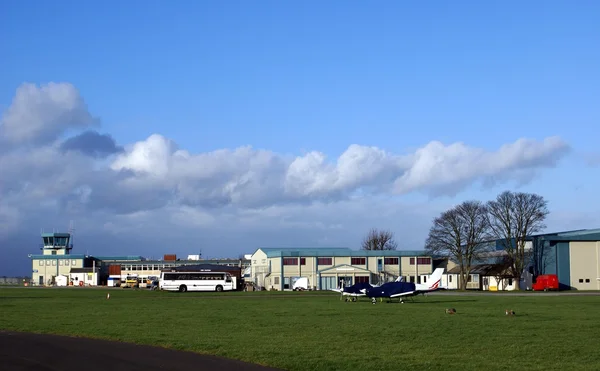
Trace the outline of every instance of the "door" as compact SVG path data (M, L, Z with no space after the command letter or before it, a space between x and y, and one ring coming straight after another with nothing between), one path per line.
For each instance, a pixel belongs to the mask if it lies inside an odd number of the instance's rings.
M328 290L337 288L336 282L336 278L334 277L321 277L320 282L320 290Z
M352 286L352 277L350 276L341 276L339 277L338 278L338 287L347 287Z
M44 285L44 276L40 275L39 278L39 285Z

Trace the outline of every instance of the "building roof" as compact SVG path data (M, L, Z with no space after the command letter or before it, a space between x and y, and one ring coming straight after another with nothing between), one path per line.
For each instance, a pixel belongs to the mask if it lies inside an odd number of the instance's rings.
M92 258L103 261L142 261L145 259L141 256L95 256Z
M176 267L162 269L162 271L169 272L173 271L176 272L185 272L206 271L234 271L238 272L241 271L241 267L233 267L224 265L214 264L196 264L194 265L184 265Z
M350 272L348 271L355 272L369 273L371 272L367 269L350 265L348 264L342 264L334 266L325 268L321 270L319 270L319 273L326 273L331 271L336 272Z
M341 248L339 247L329 248L323 247L325 248L258 248L255 252L259 250L263 251L267 256L268 258L279 257L344 257L348 256L353 257L388 257L421 256L429 256L425 250L353 250L349 248Z
M202 259L200 260L147 260L115 261L108 261L108 263L123 264L121 263L142 264L165 264L188 265L211 264L223 265L221 264L225 263L237 264L241 261L248 264L249 260L245 259Z
M42 232L41 237L70 237L70 233L43 233Z
M583 229L566 231L558 232L537 234L528 236L526 240L531 241L535 239L545 241L566 241L564 242L573 241L600 241L600 227L595 229ZM498 250L502 248L501 243L502 239L496 241Z
M470 274L477 274L485 276L497 276L501 275L507 277L512 276L507 270L509 267L509 265L505 263L501 263L499 264L479 264L471 266ZM461 267L457 266L447 271L447 274L460 274L460 268Z

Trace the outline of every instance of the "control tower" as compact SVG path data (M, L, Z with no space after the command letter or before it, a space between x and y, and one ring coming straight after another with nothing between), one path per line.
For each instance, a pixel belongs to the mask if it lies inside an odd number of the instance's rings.
M73 246L71 242L71 233L42 233L43 244L40 249L43 251L42 255L69 255L71 250Z

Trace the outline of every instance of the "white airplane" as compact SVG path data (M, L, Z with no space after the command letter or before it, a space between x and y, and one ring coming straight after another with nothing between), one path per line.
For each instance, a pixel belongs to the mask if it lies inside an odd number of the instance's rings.
M403 304L403 298L435 291L445 288L440 286L442 275L444 271L444 268L437 268L431 275L427 284L419 284L404 282L392 282L384 284L378 287L374 287L363 289L362 292L371 299L374 305L376 302L376 297L381 299L386 298L390 299L398 297Z

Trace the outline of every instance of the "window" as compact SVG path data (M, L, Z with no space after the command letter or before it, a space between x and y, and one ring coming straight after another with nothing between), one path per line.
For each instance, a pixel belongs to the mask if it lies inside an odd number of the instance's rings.
M52 260L52 266L56 266L57 265L57 261L56 260Z
M588 278L586 279L585 280L586 283L590 283L590 279Z
M359 276L357 277L355 277L355 283L369 283L369 277Z
M274 283L275 285L279 285L279 277L275 277L274 279Z
M351 265L366 265L366 258L357 258L353 257L352 259L351 257Z
M452 283L450 282L452 282L452 277L454 276L450 275L448 277L448 282Z
M318 258L317 263L319 265L332 265L332 258L328 258L322 257L324 258Z
M384 261L385 264L396 265L399 263L399 259L397 258L385 258Z
M513 285L513 280L514 279L510 278L508 280L508 285L511 286Z
M75 260L71 260L71 264L74 266L77 265L77 261Z
M431 263L431 258L429 257L421 257L417 258L417 264L420 265L430 265ZM410 258L410 265L414 265L415 263L415 258Z
M62 266L64 265L64 260L60 259L62 260L59 260L59 265Z
M65 266L69 266L69 262L71 262L69 260L65 260Z
M46 260L46 266L50 266L50 261L48 260Z
M298 263L298 258L283 258L283 265L297 265Z
M417 258L417 264L420 265L427 265L431 264L431 258L427 257L425 258Z
M300 265L306 265L306 258L300 258Z
M427 281L427 276L424 276L423 279L423 283L426 283Z
M44 261L43 260L39 260L39 266L43 266L44 265Z
M583 279L579 279L579 283L583 283Z
M55 251L50 252L53 254L51 255L55 255L58 253Z

